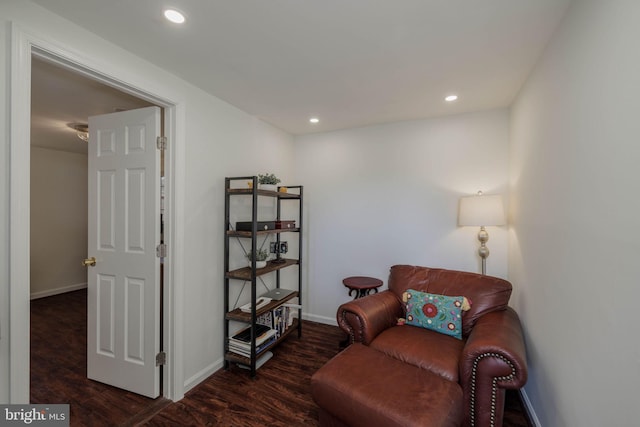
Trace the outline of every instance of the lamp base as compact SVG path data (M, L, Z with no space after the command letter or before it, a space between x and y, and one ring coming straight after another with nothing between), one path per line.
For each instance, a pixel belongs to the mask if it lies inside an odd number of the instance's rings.
M489 256L490 252L485 243L489 240L489 236L484 226L481 226L480 230L478 233L478 239L481 244L478 250L478 253L482 260L482 274L486 276L486 258Z

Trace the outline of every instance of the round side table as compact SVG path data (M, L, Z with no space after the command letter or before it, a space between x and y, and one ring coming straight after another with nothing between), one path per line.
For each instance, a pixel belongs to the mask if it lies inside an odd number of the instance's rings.
M377 294L379 286L382 286L382 281L376 278L361 276L354 276L343 279L343 285L349 289L349 296L352 296L352 293L355 293L354 299L362 298L368 295L373 291Z
M379 287L384 283L380 280L375 278L362 276L354 276L343 279L343 285L349 289L349 296L352 296L352 293L355 293L354 300L368 295L372 292L377 293ZM345 348L350 344L350 340L348 336L339 343L340 348Z

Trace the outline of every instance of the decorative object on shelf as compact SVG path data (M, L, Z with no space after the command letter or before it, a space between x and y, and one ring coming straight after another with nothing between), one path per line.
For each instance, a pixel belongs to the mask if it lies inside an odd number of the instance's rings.
M464 197L460 198L458 226L480 226L480 230L478 234L478 239L481 243L478 253L482 260L482 274L486 275L486 259L489 255L489 250L486 245L489 238L485 226L500 226L506 223L503 203L501 195L483 195L482 191L478 191L477 195Z
M288 251L288 242L284 241L277 241L275 242L271 242L269 252L275 254L276 254L276 258L271 262L274 264L282 264L287 262L287 260L281 257L282 254L286 254Z
M268 252L264 249L259 249L259 250L255 252L256 266L256 268L264 268L267 264ZM252 258L251 253L247 253L246 256L249 262L249 266L251 266Z
M255 307L256 310L260 309L269 304L272 300L271 298L265 297L261 297L256 300ZM240 307L240 310L245 313L250 313L253 309L254 305L250 302Z
M256 221L257 231L263 231L272 230L276 228L276 221ZM252 227L253 221L240 221L236 223L236 231L252 231Z
M277 191L277 184L282 181L273 174L265 173L264 175L260 174L258 176L258 181L260 189L272 191Z
M274 228L277 229L291 229L295 228L295 220L276 220L274 223Z

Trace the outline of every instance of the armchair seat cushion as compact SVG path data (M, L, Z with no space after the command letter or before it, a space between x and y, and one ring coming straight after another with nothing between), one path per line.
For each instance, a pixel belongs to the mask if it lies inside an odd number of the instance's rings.
M379 351L398 360L432 372L450 381L459 382L459 363L465 341L433 331L409 325L390 327L381 333L371 342L370 346Z

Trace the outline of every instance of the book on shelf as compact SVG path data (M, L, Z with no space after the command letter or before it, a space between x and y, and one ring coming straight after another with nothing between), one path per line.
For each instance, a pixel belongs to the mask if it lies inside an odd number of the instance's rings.
M249 326L235 333L231 338L238 341L247 342L251 342L251 327ZM256 342L259 342L269 332L271 328L267 325L260 324L256 324L255 327Z
M298 304L288 303L287 304L283 304L283 307L285 307L288 309L286 318L287 326L291 326L292 325L295 313L295 310L302 309L302 305Z
M279 338L293 322L293 309L289 306L285 304L261 315L256 319L256 323L270 328L276 331L276 336Z
M228 342L229 351L239 354L243 356L250 357L251 355L251 343L235 340L229 337ZM276 331L271 329L270 331L260 342L256 341L256 354L258 354L264 350L272 344L277 340Z
M250 347L240 347L233 343L229 343L229 351L236 354L249 358L251 357L251 351ZM257 356L276 341L275 335L272 340L268 340L259 346L256 346L256 354Z
M277 331L269 329L269 331L263 334L258 338L256 340L256 346L259 346L268 341L272 340L275 336ZM239 347L246 348L250 348L251 344L250 341L239 340L232 337L233 338L229 338L229 343L232 343Z

